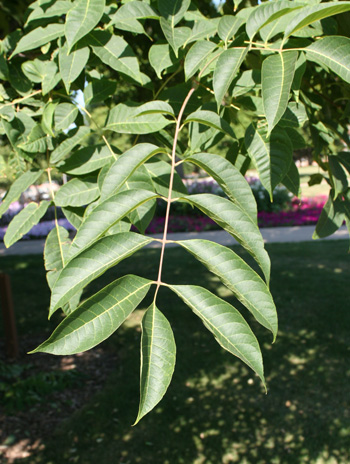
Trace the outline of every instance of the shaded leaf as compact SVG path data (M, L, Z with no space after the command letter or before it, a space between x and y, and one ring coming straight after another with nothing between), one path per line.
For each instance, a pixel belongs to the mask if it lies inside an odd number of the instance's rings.
M157 74L158 78L161 78L161 74L164 70L169 68L177 63L177 59L174 53L169 44L155 44L150 47L149 53L149 62Z
M331 192L325 205L324 206L312 237L314 239L318 239L326 237L333 234L339 229L343 222L345 218L344 211L340 199L333 201Z
M234 133L232 129L226 120L222 118L217 114L212 111L204 110L198 110L192 113L185 119L184 124L192 122L197 122L204 125L208 126L223 132L231 137L236 138Z
M44 153L47 148L47 136L43 131L40 124L36 124L32 129L28 136L22 144L21 142L18 146L20 149L30 153Z
M111 21L110 25L114 25L118 29L119 29L135 33L146 33L142 24L137 19L159 19L159 16L151 6L141 1L130 1L119 8L115 14L111 17Z
M169 191L169 186L171 171L171 165L164 161L151 161L153 162L146 163L145 167L150 175L156 192L160 195L168 199ZM177 198L183 195L188 193L186 188L180 176L175 171L174 175L172 193L172 198Z
M55 164L62 160L71 152L74 147L78 145L83 141L85 137L90 134L90 128L85 126L80 126L76 132L71 136L64 140L51 154L50 160L52 164Z
M96 145L94 146L85 147L72 153L70 157L63 163L58 166L60 171L71 175L81 175L88 174L97 170L114 160L115 158L107 146L103 145Z
M236 16L230 15L223 15L220 19L218 26L218 34L221 39L226 43L235 36L240 27L244 24L244 20Z
M50 24L45 27L38 27L22 37L17 44L15 49L10 57L10 59L15 55L22 53L26 51L35 49L64 35L64 24Z
M140 402L138 414L135 425L149 412L156 406L163 397L171 381L175 366L176 348L174 336L169 322L156 306L154 302L146 311L143 317L142 322L141 355L140 384Z
M294 162L292 161L290 165L289 169L285 176L282 180L282 183L286 186L288 190L294 194L296 196L300 198L301 196L300 181L300 177L298 169Z
M174 52L176 57L178 56L178 49L184 45L190 37L191 33L191 29L187 27L172 27L171 23L163 18L161 18L160 23L163 33L166 39L172 48Z
M232 306L202 287L190 285L173 285L169 287L193 310L196 315L200 317L209 331L213 333L216 339L221 346L232 354L238 357L252 369L261 379L265 386L262 357L259 345L257 340L249 326L239 312Z
M173 28L184 16L190 5L190 0L158 0L158 9L160 13L165 19L169 21Z
M185 76L186 80L190 79L203 65L211 54L217 47L216 44L207 40L203 40L195 43L188 52L186 56L184 66L185 72Z
M79 113L78 108L74 105L70 103L61 103L55 108L54 119L55 129L59 131L64 130L70 127L75 120Z
M62 47L59 48L59 65L61 76L68 94L70 93L70 87L73 82L77 79L85 67L88 61L90 53L89 47L85 47L79 48L76 44L73 48L69 54L68 51L68 46L66 42Z

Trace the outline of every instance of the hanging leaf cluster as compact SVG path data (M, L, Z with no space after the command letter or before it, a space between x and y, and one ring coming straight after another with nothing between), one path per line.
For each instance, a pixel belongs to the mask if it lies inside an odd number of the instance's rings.
M277 312L269 289L270 263L257 222L257 208L252 191L244 176L248 167L255 167L272 200L275 187L282 182L295 196L300 194L300 179L292 153L312 145L314 159L323 171L313 182L328 181L331 191L316 228L315 237L324 237L336 231L345 220L350 228L350 159L348 128L349 120L350 38L336 34L341 14L350 11L350 1L332 2L278 0L208 18L189 0L125 0L107 3L103 0L37 0L29 6L23 29L11 32L0 44L0 135L11 149L7 161L15 178L0 206L0 216L32 184L46 176L49 183L62 176L69 180L41 204L30 203L10 224L4 240L10 247L40 221L49 206L60 207L77 232L72 239L59 222L47 237L44 256L51 296L49 316L61 309L66 316L48 339L33 351L60 355L77 353L92 348L112 335L151 291L154 300L143 316L141 344L140 404L136 422L155 407L168 389L175 366L176 345L172 329L157 301L157 295L166 286L193 311L222 347L247 364L265 384L262 356L258 341L240 311L204 287L165 282L161 271L166 254L168 220L173 202L185 202L200 210L233 236L257 263L258 272L231 249L206 240L184 240L177 243L216 276L261 325L277 336ZM148 280L135 274L121 277L86 300L81 298L83 290L96 278L154 241L144 233L161 201L165 204L166 217L158 267ZM225 193L224 198L209 194L188 194L177 170L188 163L199 167L218 182Z

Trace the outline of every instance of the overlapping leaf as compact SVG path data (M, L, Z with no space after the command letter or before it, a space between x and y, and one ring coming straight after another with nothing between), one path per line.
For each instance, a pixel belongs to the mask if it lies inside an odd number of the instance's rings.
M144 2L135 0L122 5L112 17L110 25L112 25L118 29L119 29L135 33L146 33L144 28L142 24L137 20L146 18L155 19L159 19L159 16L151 6Z
M139 206L146 202L156 198L158 195L153 192L145 191L146 190L131 190L118 193L110 197L95 207L89 215L85 218L72 243L70 254L70 259L78 254L105 234L112 226Z
M269 282L270 270L270 261L267 253L265 249L263 240L259 230L255 222L238 206L229 200L210 194L197 194L184 197L187 201L197 207L233 236L255 259L263 271L266 281Z
M100 193L96 178L90 177L85 177L81 178L75 178L71 180L62 186L61 187L55 196L55 204L62 207L67 206L81 206L86 205L96 200L100 195Z
M71 155L66 161L58 166L61 171L68 174L78 176L88 174L97 170L108 164L116 158L116 154L114 157L108 146L102 145L96 145L94 146L85 147L74 152Z
M17 45L10 58L20 53L38 48L45 44L58 38L64 35L64 24L50 24L45 27L38 27L22 37L17 44Z
M48 339L31 353L44 352L58 355L73 354L88 350L102 342L114 333L144 298L147 293L152 282L137 276L129 275L121 278L112 283L81 304L74 312L65 318Z
M201 318L208 330L212 332L220 345L225 349L245 362L261 379L265 386L262 358L260 348L257 340L247 323L238 311L232 306L225 301L219 298L204 288L191 285L171 285L170 288L192 309L195 314Z
M90 52L89 47L85 47L79 48L78 45L74 45L70 53L68 53L68 46L66 42L59 50L59 65L61 76L66 88L68 94L69 93L71 84L77 79L85 67L89 58Z
M157 405L164 395L171 381L175 366L176 347L173 333L169 322L156 306L154 301L144 314L142 321L141 356L140 385L140 402L138 414L135 425L150 411Z
M196 122L213 128L223 132L231 137L235 138L235 134L234 134L233 130L227 121L212 111L206 110L199 110L192 113L185 119L184 124L192 122Z
M50 157L51 163L55 164L61 161L70 153L73 148L81 143L90 133L90 128L85 126L80 126L75 132L75 133L66 139L52 152Z
M206 40L201 40L203 41L198 41L193 45L189 51L186 56L184 65L185 71L186 80L190 79L202 66L211 54L217 47L216 43Z
M153 239L131 232L126 232L104 237L99 240L68 263L61 272L52 290L50 313L51 314L70 300L70 299L77 291L81 290L89 283L101 275L108 269L114 266L124 259L130 256L138 250L150 243Z

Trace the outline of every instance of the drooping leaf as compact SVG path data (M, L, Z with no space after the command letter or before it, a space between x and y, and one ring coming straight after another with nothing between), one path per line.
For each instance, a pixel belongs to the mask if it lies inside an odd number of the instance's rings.
M73 354L88 350L102 342L114 333L145 297L152 282L137 276L129 275L121 278L112 283L81 304L76 310L62 321L49 338L32 352L44 352L58 355Z
M134 0L136 1L131 1L121 6L113 16L112 15L110 26L113 25L115 28L135 33L146 33L144 28L142 24L137 20L146 18L153 19L159 19L159 16L151 6L144 2Z
M302 29L304 27L314 22L343 12L350 11L350 2L346 1L342 2L330 2L319 4L314 5L301 9L299 14L292 20L285 30L284 37L286 38Z
M220 19L218 26L218 34L221 39L227 44L228 41L234 37L239 29L244 23L243 19L236 16L230 15L223 15Z
M341 194L348 189L348 182L347 175L340 163L337 156L329 156L328 159L332 183L334 191L334 200Z
M115 159L115 158L108 147L104 145L95 145L93 146L85 147L72 153L70 157L63 163L58 166L61 172L68 173L66 174L81 176L95 171L108 164Z
M127 215L139 206L148 201L157 198L158 195L153 192L142 190L128 190L116 194L108 198L93 209L91 213L85 218L72 243L70 254L70 259L88 247L93 243L103 236L105 232L121 219Z
M145 134L157 132L173 122L170 121L160 114L157 113L148 115L141 116L137 115L142 112L143 105L139 107L133 107L122 104L118 104L110 111L105 129L120 133L139 134Z
M264 61L262 67L262 93L264 109L269 128L269 132L271 132L286 111L288 103L295 70L295 64L298 56L298 52L290 51L291 52L278 53L268 57Z
M59 65L61 76L68 94L70 93L70 87L73 82L77 79L85 67L89 58L90 52L89 47L78 48L78 45L74 45L70 53L68 53L68 46L66 42L59 50Z
M29 134L22 143L18 144L18 148L26 152L31 153L45 153L47 146L47 136L43 131L40 124L36 124L32 129Z
M187 41L190 37L191 33L191 29L187 27L173 27L170 22L161 17L160 23L163 33L166 39L172 48L174 52L176 57L178 57L178 52L179 48L183 46Z
M6 233L4 237L4 243L7 248L11 246L23 237L27 233L31 230L33 226L37 224L44 215L50 205L50 201L42 201L39 205L33 202L28 204L27 206L14 217L8 226Z
M270 261L267 253L264 247L263 239L255 222L238 206L229 200L210 194L197 194L183 197L190 203L197 207L233 236L254 258L258 263L264 274L266 281L269 282L270 270Z
M248 50L248 46L243 48L234 48L226 50L219 56L215 69L213 79L213 88L218 107L222 104L225 96L231 84L247 54Z
M114 162L111 166L104 179L101 190L101 199L104 199L117 192L128 179L136 170L140 166L152 157L158 153L164 153L164 149L148 143L143 143L135 146L128 150Z
M345 218L344 211L342 204L339 199L337 200L333 200L331 192L325 205L324 206L312 237L314 239L318 239L326 237L335 233L339 229L343 222Z
M90 128L85 126L80 126L74 135L70 136L59 145L51 154L50 160L52 164L56 164L62 160L71 152L73 148L81 143L90 133Z
M10 206L12 202L17 201L22 193L33 184L37 181L44 171L42 169L37 171L28 171L24 173L16 179L9 189L3 200L0 204L0 217L7 211Z
M108 31L96 30L89 34L89 43L90 43L94 53L99 57L101 61L115 70L133 79L138 83L143 84L143 77L141 73L138 61L132 49L122 37L110 34Z
M41 4L33 10L27 18L26 25L30 24L32 22L40 20L57 16L61 16L67 14L70 9L71 9L73 5L70 1L61 0L57 0L53 5L47 8L41 8L46 5Z
M156 192L166 198L168 198L169 194L169 187L171 171L171 166L167 162L160 160L162 161L153 161L145 164L145 167L150 175L155 188ZM172 192L172 198L177 198L183 195L188 193L186 188L180 176L175 171L174 175Z
M331 37L326 37L316 41L309 46L305 48L305 51L307 59L326 65L335 73L348 83L350 83L350 39L346 37L333 36Z
M84 89L84 101L86 106L104 101L111 96L114 95L117 88L117 81L105 78L99 79L92 79L89 83Z
M58 102L51 102L49 101L45 106L43 112L41 122L41 126L44 132L49 135L53 137L55 137L54 128L53 130L54 113L56 108L58 104Z
M227 160L221 156L209 153L199 153L188 158L189 161L197 165L205 171L218 182L228 197L250 216L253 222L257 224L257 209L255 200L251 188L245 178L235 166Z
M86 205L95 200L100 196L100 193L96 178L87 177L75 178L72 179L62 186L60 188L55 196L55 204L62 207L69 206L81 206Z
M246 30L249 37L252 40L254 36L258 33L261 28L267 25L273 21L287 14L297 8L301 8L305 5L302 3L286 1L282 0L282 1L267 3L263 3L258 7L254 8L247 21L246 26Z
M273 334L275 339L277 332L277 312L272 297L268 288L265 283L257 273L242 260L238 255L228 248L207 240L185 240L178 243L193 255L212 272L219 277L222 282L230 289L241 303L249 309L259 323L270 330Z
M158 9L160 13L166 20L170 22L172 28L184 17L184 16L190 5L190 0L158 0Z
M79 228L83 220L85 209L84 207L73 207L67 206L69 207L64 207L63 206L62 211L64 215L68 221L75 229Z
M300 177L298 169L294 162L292 161L290 165L290 167L284 178L282 179L282 183L286 186L289 191L293 193L296 197L300 197L301 195L300 184Z
M133 232L126 232L104 237L99 240L90 247L68 262L68 263L61 272L52 290L51 303L50 308L51 314L70 300L72 296L106 271L148 244L152 239Z
M193 310L196 315L200 317L209 331L213 333L216 339L221 346L235 356L239 358L251 368L261 379L265 386L262 357L259 345L257 340L247 323L238 311L230 304L214 295L204 288L192 285L173 285L169 287Z
M349 174L350 172L350 152L345 152L345 151L337 154L337 157L341 164L345 167Z
M185 119L184 124L192 122L197 122L204 125L208 126L223 132L231 137L236 138L234 133L232 129L226 120L222 118L217 114L212 111L206 110L198 110L191 114Z
M98 24L102 17L105 6L105 0L77 0L66 16L65 31L65 35L67 40L68 50L69 54L73 46L81 39L85 36Z
M54 122L56 131L64 130L70 127L74 122L79 112L77 107L71 103L61 103L56 107L54 115Z
M303 127L306 121L308 121L308 116L304 104L300 102L298 103L294 102L290 102L287 107L286 111L282 116L279 122L279 126L285 128L294 128Z
M260 179L263 185L269 193L272 202L272 193L275 187L280 183L287 173L290 167L292 160L293 147L286 132L282 129L277 128L273 130L269 137L265 128L258 128L252 123L248 128L245 135L245 144L248 152L254 162L259 173Z
M20 53L38 48L45 44L54 40L64 35L64 24L50 24L45 27L38 27L22 37L17 44L17 45L10 58Z
M45 269L48 271L60 271L65 265L66 260L70 246L69 233L63 226L58 226L51 230L47 237L45 244L44 253L44 257Z
M217 48L216 44L207 40L204 40L196 42L189 51L186 56L184 65L185 73L186 80L190 79L202 66L206 61L213 51Z
M176 348L174 336L169 322L156 306L154 301L144 314L142 321L141 356L140 383L140 403L137 418L134 425L136 424L160 402L166 392L171 381L175 366Z
M163 71L167 69L172 67L177 61L176 57L174 53L169 44L155 44L150 47L149 53L149 62L157 74L158 78L160 78Z

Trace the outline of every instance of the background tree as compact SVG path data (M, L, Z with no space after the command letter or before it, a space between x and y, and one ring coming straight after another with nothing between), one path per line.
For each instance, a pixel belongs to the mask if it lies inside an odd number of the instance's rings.
M202 211L237 239L257 263L252 267L231 250L205 240L186 240L178 243L214 273L275 339L277 332L277 313L269 289L270 263L257 223L256 203L243 174L253 164L272 199L274 188L281 182L295 195L300 195L300 178L293 160L293 151L306 147L306 135L312 139L314 158L324 173L311 179L315 184L326 178L330 186L330 194L315 231L315 238L326 236L338 229L345 219L349 225L350 195L346 171L350 169L350 154L346 151L348 118L346 109L350 79L350 38L337 35L337 14L350 11L350 2L295 2L283 0L251 6L236 1L236 13L219 16L209 5L201 11L191 0L126 1L105 4L102 0L38 0L29 6L23 30L11 32L1 43L0 70L2 81L0 91L1 136L9 141L12 151L7 157L17 177L0 206L2 215L25 189L45 174L51 184L53 175L70 177L50 201L29 204L10 224L4 240L10 247L37 223L51 204L59 208L78 231L71 242L67 231L58 225L48 236L44 254L48 283L52 291L50 315L61 308L66 317L50 337L35 350L56 354L76 353L93 347L111 335L154 287L154 299L142 320L141 395L138 421L160 401L170 382L175 364L175 342L169 322L157 307L157 294L167 286L195 312L222 346L251 367L264 383L263 363L258 341L238 310L203 287L165 282L162 274L171 205L176 201L188 203ZM158 269L148 280L135 275L123 276L80 304L81 292L93 280L153 240L144 234L159 201L165 202L166 216ZM189 195L175 169L188 163L201 167L220 184L227 198L207 194ZM132 224L138 232L130 232Z

